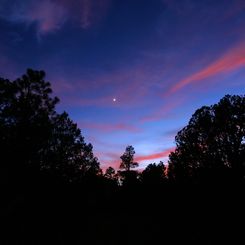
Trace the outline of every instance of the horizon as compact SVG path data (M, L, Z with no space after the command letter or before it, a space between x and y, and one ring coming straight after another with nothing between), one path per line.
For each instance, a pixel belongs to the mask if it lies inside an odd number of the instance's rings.
M104 0L99 3L95 1L43 0L41 3L33 0L18 2L17 0L4 1L0 6L0 28L3 36L0 42L1 63L0 77L14 79L25 73L26 69L45 70L46 80L51 82L54 94L60 98L59 111L67 110L73 121L77 123L87 143L91 142L103 169L111 166L117 169L120 159L127 145L132 145L136 150L135 158L140 164L139 168L143 168L149 163L163 161L166 165L169 152L175 148L174 138L178 131L185 126L196 109L202 106L216 103L226 94L244 94L245 76L245 2L241 1L198 1L158 0L153 3L146 1L121 1Z

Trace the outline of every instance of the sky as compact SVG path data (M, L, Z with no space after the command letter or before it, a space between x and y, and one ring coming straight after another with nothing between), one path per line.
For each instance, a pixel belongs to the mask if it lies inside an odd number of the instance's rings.
M112 166L118 168L121 156L127 145L133 145L136 151L135 158L140 164L139 168L143 168L149 163L162 161L166 164L169 153L174 150L175 144L174 138L178 131L185 126L196 109L202 106L216 103L226 94L244 94L245 76L245 0L94 0L0 0L0 77L15 79L25 73L27 68L46 71L46 80L51 82L54 93L62 100L57 107L60 112L65 110L78 125L87 143L91 142L94 147L94 152L101 164L102 169Z

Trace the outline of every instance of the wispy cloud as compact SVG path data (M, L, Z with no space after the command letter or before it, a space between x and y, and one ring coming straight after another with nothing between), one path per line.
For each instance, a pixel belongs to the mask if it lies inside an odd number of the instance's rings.
M67 14L65 8L59 4L54 1L48 0L39 1L27 0L21 1L11 0L9 1L5 1L0 9L0 16L5 19L11 22L16 23L23 23L27 25L36 24L37 26L38 33L42 34L54 31L60 28L63 24L65 20Z
M12 22L16 23L33 24L37 24L37 30L39 34L44 34L56 31L60 29L66 21L70 20L75 22L79 24L81 28L86 29L92 26L95 22L100 20L104 16L109 4L109 0L103 0L99 1L93 0L46 0L39 1L33 0L25 0L21 1L15 0L11 0L7 1L2 1L0 9L0 17Z
M191 84L199 82L209 78L233 71L242 67L245 66L245 44L243 42L235 47L234 47L217 59L210 64L199 71L181 80L175 84L171 87L167 94L171 94L176 92L188 85Z

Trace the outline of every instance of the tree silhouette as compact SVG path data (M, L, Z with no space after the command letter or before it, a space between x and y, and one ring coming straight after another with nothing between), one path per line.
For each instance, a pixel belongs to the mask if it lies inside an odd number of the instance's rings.
M218 103L211 106L204 106L195 112L189 122L189 124L180 131L175 138L177 146L175 152L171 153L169 157L169 164L168 173L170 178L185 179L190 177L199 178L203 177L208 175L210 178L212 173L214 178L223 177L232 173L237 177L243 178L244 176L245 156L244 158L245 150L244 138L245 134L245 96L234 96L226 95Z
M43 170L65 177L70 180L82 175L86 172L95 174L100 171L99 164L92 152L92 145L85 143L80 131L75 123L69 118L67 113L57 114L55 107L59 100L57 97L51 97L52 91L50 83L45 81L45 73L42 71L35 71L28 69L26 74L20 78L12 82L5 79L0 79L0 146L1 156L3 160L1 166L9 175L15 174L21 178L25 178L25 174L28 173L27 169L36 172Z
M105 172L104 177L105 183L107 183L107 190L111 190L109 189L117 187L119 183L118 182L118 177L119 177L114 168L112 167L108 167Z
M162 161L161 160L159 164L153 163L154 164L149 164L142 173L142 182L145 184L153 184L155 185L160 184L164 181L166 180L166 172L165 174L166 168Z
M134 162L134 153L135 155L134 147L132 146L127 146L122 156L120 157L122 161L120 165L120 169L121 169L118 173L124 186L131 186L136 184L137 182L138 184L138 173L137 171L133 171L130 169L135 168L139 165L138 164L137 162Z
M41 163L42 164L41 169L56 175L62 176L63 177L70 181L78 180L85 176L98 174L100 171L99 163L96 157L94 157L92 150L93 148L91 144L86 144L80 130L75 123L71 120L66 112L61 113L63 114L57 114L53 119L52 130L52 134L49 140L47 145L42 150L42 155L43 157Z
M136 162L134 162L134 156L135 152L133 146L127 146L125 151L123 155L120 157L122 161L120 165L120 169L127 171L130 171L132 167L133 168L138 167L138 163Z
M53 96L50 84L44 80L46 73L29 69L25 75L14 81L0 78L0 165L1 199L2 221L5 225L0 240L0 244L43 244L49 241L57 242L57 236L62 244L80 244L84 243L105 244L151 243L155 243L162 238L162 230L165 230L164 242L169 243L191 241L197 243L215 241L230 238L231 243L236 239L243 238L243 231L236 219L244 214L244 181L229 188L225 185L175 185L176 181L184 179L199 180L216 178L220 176L239 179L244 179L245 149L245 96L225 96L219 103L209 107L205 106L195 112L187 126L180 131L176 137L177 148L170 156L168 171L169 183L165 175L166 169L163 163L148 165L141 175L142 184L141 186L139 172L132 170L139 165L134 160L135 152L133 146L127 146L121 158L120 171L117 172L110 166L102 176L98 160L93 154L93 146L85 142L81 132L66 112L57 113L55 107L59 100ZM103 236L108 230L112 231L113 236ZM144 235L139 237L138 234L143 231ZM129 231L134 226L135 232ZM206 222L210 223L207 229ZM228 224L234 224L231 228ZM123 229L124 235L120 234ZM132 225L128 226L130 220Z
M3 160L6 168L19 174L25 172L24 169L26 167L38 170L40 161L40 150L46 145L51 133L52 118L56 115L55 106L59 101L57 97L52 98L50 95L52 91L49 83L44 81L45 73L42 71L33 71L28 68L27 74L12 82L8 80L1 79L0 94L0 109L1 141L0 146Z
M114 178L116 174L115 169L112 167L108 167L105 172L105 177L109 179L114 179Z

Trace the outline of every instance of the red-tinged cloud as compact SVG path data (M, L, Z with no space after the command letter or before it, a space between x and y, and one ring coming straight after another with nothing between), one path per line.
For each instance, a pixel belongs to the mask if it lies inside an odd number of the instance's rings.
M115 132L124 131L136 133L141 131L140 129L134 126L122 123L114 124L106 124L90 122L80 122L79 125L80 128L85 128L97 130L103 132Z
M175 148L173 147L171 148L165 150L165 151L157 153L155 153L147 155L139 155L134 158L135 161L141 164L145 161L147 161L151 160L152 162L161 160L162 159L168 157L171 152L175 150ZM101 166L104 172L109 166L110 166L117 170L119 169L120 163L120 156L123 154L117 153L111 153L107 152L109 153L103 153L103 157L109 158L106 160L102 160L103 164ZM138 166L140 167L136 169L142 170L142 167Z
M102 152L98 152L97 151L96 156L98 156L99 162L100 160L102 170L105 172L105 171L108 167L112 167L117 170L119 169L120 163L120 155L121 157L122 153L105 152L101 153Z
M234 48L233 48L226 53L221 57L216 60L209 65L205 67L201 70L180 81L176 84L170 89L168 94L171 94L176 92L186 86L190 84L194 83L219 75L230 72L245 66L245 44L241 44Z
M173 148L167 149L165 151L157 153L150 154L148 155L144 155L135 157L135 161L140 162L148 160L156 160L162 158L168 157L171 152L175 150L175 147L171 147Z

